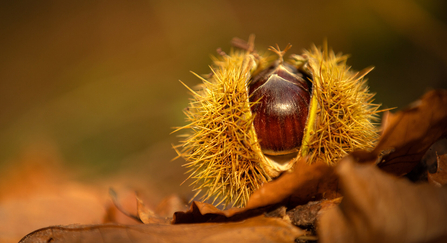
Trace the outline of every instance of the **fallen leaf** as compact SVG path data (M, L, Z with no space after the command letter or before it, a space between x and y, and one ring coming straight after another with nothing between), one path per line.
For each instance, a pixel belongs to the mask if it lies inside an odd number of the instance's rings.
M301 230L282 219L261 216L245 220L241 222L223 223L187 224L177 225L157 225L153 224L149 225L103 225L81 226L77 225L67 226L55 226L41 229L31 233L23 238L19 243L38 242L52 242L77 243L82 241L84 243L97 242L112 243L130 242L134 243L143 242L246 242L294 242L295 239L306 234L306 231Z
M126 219L133 219L133 221L129 224L144 223L139 216L139 210L138 206L143 207L139 205L139 198L137 197L135 192L131 192L127 191L127 195L123 198L119 198L117 193L114 188L109 188L109 195L113 203L114 208L118 211L127 217ZM116 212L109 210L109 211L113 212L113 215L109 215L105 216L110 220L106 221L114 223L122 221L122 219L115 218ZM125 206L121 205L123 201ZM141 208L140 208L140 210L146 210ZM125 222L128 224L130 222Z
M206 203L197 201L193 201L191 205L189 210L176 212L174 214L172 222L174 224L195 223L214 222L218 222L237 221L264 213L264 211L256 210L258 211L250 211L245 208L232 208L225 210L221 210L217 208L211 204Z
M435 90L426 93L422 98L411 105L406 109L393 114L389 112L385 113L382 124L382 134L378 143L372 152L356 152L352 154L359 162L375 162L379 157L378 166L385 171L400 176L409 172L419 163L426 152L431 145L440 139L447 136L447 90Z
M438 155L447 154L447 138L442 138L431 145L422 158L420 163L419 163L408 173L404 176L414 182L426 182L428 181L438 185L440 184L434 181L430 181L430 175L436 172L438 167L437 162L438 164Z
M428 180L429 182L438 186L443 186L447 184L447 154L445 154L437 156L437 170L434 174L428 173Z
M128 224L136 224L140 223L149 224L169 224L172 220L172 216L176 210L184 210L186 206L182 200L177 195L172 195L166 198L158 205L156 210L154 210L146 204L139 194L141 194L134 191L125 190L123 194L128 194L124 197L118 197L117 192L111 188L109 190L109 194L113 202L113 206L114 210L110 209L109 208L106 222ZM116 212L120 212L126 219L116 217ZM131 218L132 222L126 222Z
M437 171L438 165L437 167L438 160L438 156L440 155L447 154L447 138L444 138L437 141L429 148L425 154L422 159L423 164L425 164L429 173L434 173Z
M265 184L259 189L252 194L246 207L247 209L257 208L283 202L286 202L290 206L302 205L310 201L314 201L324 199L332 199L340 196L338 186L337 178L333 171L333 167L329 166L320 160L310 165L303 159L296 162L293 172L286 172L279 178L271 182Z
M332 199L340 196L338 188L337 178L333 171L333 167L329 166L320 160L310 165L303 159L296 163L295 168L292 172L286 172L277 179L265 184L251 195L245 208L232 208L225 210L221 210L208 203L194 201L188 211L184 212L177 212L174 214L173 223L215 222L232 221L239 220L261 214L269 211L275 209L277 204L282 204L291 207L298 205L305 204L310 201L314 201L324 199Z
M162 217L172 217L175 212L180 211L184 211L188 209L188 205L186 201L175 194L174 194L167 197L160 202L156 208L155 211L156 214Z
M287 208L284 206L280 206L274 210L264 214L267 217L273 217L282 218L282 219L290 221L290 217L289 219L286 213L287 212Z
M356 164L351 156L345 158L337 165L336 172L339 176L341 188L344 196L340 205L323 213L318 224L318 231L321 242L447 242L447 188L438 188L425 183L414 184L404 178L398 178L382 171L372 164Z
M171 222L172 218L168 217L163 217L158 215L144 204L144 202L137 196L136 195L137 205L137 211L139 219L145 224L168 224Z

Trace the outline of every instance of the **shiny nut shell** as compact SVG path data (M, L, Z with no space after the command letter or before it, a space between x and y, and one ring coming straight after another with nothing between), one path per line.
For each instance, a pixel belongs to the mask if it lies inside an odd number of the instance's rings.
M308 114L310 98L309 88L307 83L299 72L291 65L286 63L282 64L277 63L254 77L249 88L250 102L255 102L252 107L252 111L255 116L254 121L255 130L263 153L271 155L279 155L292 153L298 151L302 140Z

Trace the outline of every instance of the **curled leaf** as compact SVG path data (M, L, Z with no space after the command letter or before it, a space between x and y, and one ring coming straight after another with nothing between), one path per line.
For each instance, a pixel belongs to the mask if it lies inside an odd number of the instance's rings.
M253 193L249 199L247 206L244 208L233 208L223 211L218 209L210 204L199 202L193 202L190 209L185 212L176 212L174 215L173 223L210 222L219 222L228 220L233 221L236 219L240 220L247 217L261 214L270 210L275 209L275 205L280 204L285 204L291 207L313 201L324 199L331 199L339 197L337 178L333 171L333 167L329 166L321 161L309 165L304 159L297 161L294 171L285 173L275 180L265 184L258 190Z
M127 209L122 206L119 199L118 200L118 195L116 191L112 188L109 188L109 195L112 200L113 203L116 208L117 209L123 214L128 217L134 220L139 223L143 223L144 222L139 216L139 215L132 213Z
M437 170L436 172L432 174L428 173L428 180L429 182L438 186L443 186L447 184L447 154L443 154L445 155L441 155L437 156Z
M178 211L186 210L188 209L188 205L186 201L177 195L173 194L163 199L157 206L155 210L156 214L162 217L172 217L174 213Z
M426 152L431 145L440 139L447 136L447 90L435 90L427 93L419 100L415 102L406 109L393 114L389 112L385 113L382 123L382 134L378 143L374 150L370 152L357 152L352 154L360 161L365 162L374 162L379 157L378 166L385 171L400 176L409 172L419 163Z
M250 210L246 208L232 208L225 210L221 210L208 203L193 201L189 210L184 212L183 211L175 212L173 217L172 224L195 223L216 222L239 221L251 217L259 215L265 212L265 209L255 210Z
M138 195L136 196L137 204L137 210L138 218L145 224L168 224L171 220L171 218L167 217L163 217L158 215L152 210L144 204L143 200L138 197Z
M284 173L280 178L271 182L265 184L258 190L253 193L249 200L246 208L256 208L278 203L285 202L293 206L308 203L306 202L324 199L331 199L341 196L338 192L338 183L337 178L333 171L333 167L327 165L327 164L320 160L310 165L306 162L305 158L296 162L295 167L293 171Z
M321 242L431 242L435 240L442 242L447 241L447 188L440 188L425 184L414 184L405 179L396 177L383 172L372 164L361 164L355 163L352 157L346 157L337 165L336 172L340 178L340 183L344 198L340 205L325 212L321 217L318 227Z

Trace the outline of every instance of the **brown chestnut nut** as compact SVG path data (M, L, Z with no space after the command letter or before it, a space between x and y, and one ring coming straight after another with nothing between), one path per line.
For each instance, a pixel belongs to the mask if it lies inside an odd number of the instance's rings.
M270 67L253 78L249 85L249 100L254 103L251 109L254 116L254 127L263 153L269 155L282 155L297 152L300 148L308 113L310 98L310 90L307 81L303 79L303 74L290 64L277 61Z

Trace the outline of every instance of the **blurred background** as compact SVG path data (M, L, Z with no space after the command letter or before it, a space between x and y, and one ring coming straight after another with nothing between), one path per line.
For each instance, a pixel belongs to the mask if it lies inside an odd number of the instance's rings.
M178 79L191 86L201 82L188 71L202 74L209 73L210 55L215 55L216 48L220 47L225 51L231 50L230 41L233 37L248 38L249 34L256 34L256 48L262 49L277 43L282 48L288 43L294 45L289 53L299 53L313 43L320 45L326 37L329 44L336 52L352 54L348 62L356 71L372 65L376 67L368 76L371 90L376 93L376 102L387 108L393 107L402 108L430 89L447 87L447 2L443 0L402 0L252 1L221 0L211 1L153 1L149 0L121 1L66 1L48 0L40 1L20 0L1 2L0 9L0 169L5 173L18 164L35 160L48 166L61 166L77 172L76 179L87 182L124 173L141 182L142 187L154 187L160 198L175 192L189 196L190 190L187 185L178 186L186 177L182 159L171 161L176 155L171 146L179 141L175 134L171 134L173 127L185 124L182 109L187 106L189 95Z

